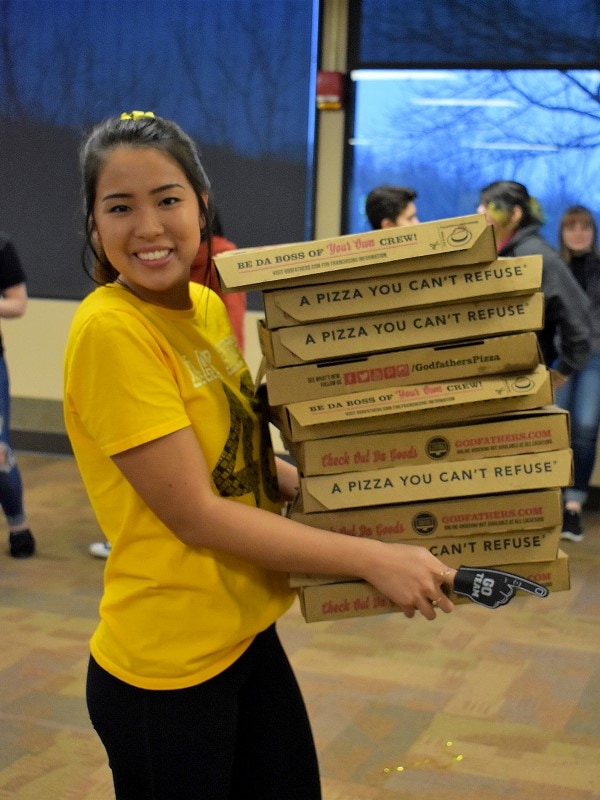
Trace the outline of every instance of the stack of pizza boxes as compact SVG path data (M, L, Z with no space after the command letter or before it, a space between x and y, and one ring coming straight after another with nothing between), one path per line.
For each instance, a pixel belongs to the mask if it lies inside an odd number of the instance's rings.
M535 332L543 326L542 257L498 258L493 232L482 215L471 215L416 225L300 243L234 251L215 258L224 290L261 289L265 309L259 329L270 415L300 472L300 492L288 515L313 527L385 541L423 545L450 566L495 566L538 581L554 591L569 588L568 560L558 548L562 518L561 488L572 483L572 466L567 413L554 406L550 374L542 362ZM367 583L345 576L292 575L307 622L394 611L398 609Z

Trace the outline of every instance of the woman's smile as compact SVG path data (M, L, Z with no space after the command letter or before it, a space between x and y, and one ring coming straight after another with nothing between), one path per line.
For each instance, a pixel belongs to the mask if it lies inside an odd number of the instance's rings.
M160 250L154 250L150 252L140 252L136 253L138 258L145 262L155 262L162 261L166 260L172 251L169 249L164 249Z

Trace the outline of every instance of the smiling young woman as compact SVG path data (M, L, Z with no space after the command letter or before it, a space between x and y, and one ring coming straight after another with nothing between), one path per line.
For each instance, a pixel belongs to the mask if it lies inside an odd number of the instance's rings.
M81 150L87 241L94 257L92 273L99 285L80 305L70 330L65 358L65 422L81 475L103 533L112 547L105 566L99 625L92 637L87 686L89 716L108 753L117 800L177 797L217 800L255 796L265 800L317 800L320 796L318 765L310 725L299 689L274 625L294 600L287 573L349 574L370 582L410 618L419 612L429 620L454 608L442 587L451 587L455 573L424 547L377 542L313 528L282 517L282 505L294 497L299 478L293 465L273 457L267 422L220 297L207 286L189 282L191 264L198 250L201 226L210 230L209 185L191 139L173 122L141 113L106 121L88 133Z

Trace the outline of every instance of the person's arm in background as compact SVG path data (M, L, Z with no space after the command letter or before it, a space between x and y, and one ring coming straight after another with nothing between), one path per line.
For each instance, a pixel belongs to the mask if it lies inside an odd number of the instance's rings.
M0 297L0 318L17 318L23 316L26 312L28 301L28 295L25 283L19 283L4 289Z
M0 318L18 318L25 314L28 302L28 295L26 285L26 277L17 252L11 240L5 234L0 234Z
M245 341L245 317L247 305L247 301L246 294L241 292L236 292L232 293L222 293L222 299L226 308L229 319L240 350L244 353Z
M231 325L239 347L242 353L244 353L245 341L245 317L247 305L247 300L246 293L242 292L224 293L221 288L217 272L214 263L211 266L211 281L213 277L219 287L219 293L225 305ZM212 237L212 255L237 249L237 246L223 235L217 234Z
M200 245L199 251L191 267L191 280L199 283L208 285L213 291L217 293L224 303L238 346L243 354L245 343L245 316L247 304L246 294L242 292L224 293L221 288L217 271L214 262L207 266L208 252L207 242L203 240ZM236 245L220 235L213 235L211 249L212 256L222 252L238 249Z

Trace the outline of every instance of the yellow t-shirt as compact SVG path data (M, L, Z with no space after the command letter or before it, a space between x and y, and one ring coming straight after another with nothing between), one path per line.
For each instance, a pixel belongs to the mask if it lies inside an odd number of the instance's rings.
M120 286L111 284L95 289L81 304L71 326L65 357L65 423L82 478L101 529L113 547L104 572L104 591L100 606L100 621L91 641L92 655L106 671L135 686L153 689L185 688L211 678L234 662L260 631L270 626L294 600L284 574L268 571L220 551L184 545L147 507L113 463L111 456L191 425L209 464L215 492L237 502L281 513L268 430L257 409L248 370L237 347L222 302L210 289L190 283L193 307L190 311L169 310L145 303Z

